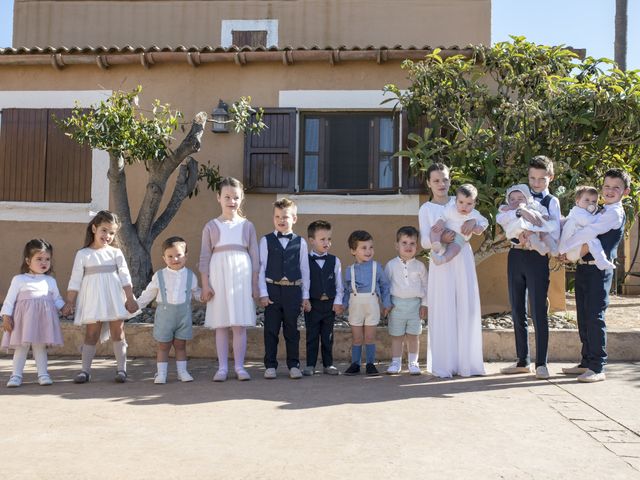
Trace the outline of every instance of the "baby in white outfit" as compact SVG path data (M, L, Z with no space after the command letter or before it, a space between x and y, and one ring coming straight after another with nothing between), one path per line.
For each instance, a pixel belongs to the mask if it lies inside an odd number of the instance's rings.
M590 225L598 220L598 208L597 204L599 195L596 188L589 186L581 186L576 188L575 197L575 205L571 210L563 226L559 246L559 252L566 255L567 260L574 262L578 261L582 257L580 256L581 246L570 249L566 247L578 231L582 230L585 226ZM595 237L586 242L590 252L594 258L596 265L600 270L614 269L615 265L607 259L599 238Z
M507 223L501 224L508 239L519 238L522 234L526 240L525 246L530 249L535 250L542 255L546 255L550 253L554 256L558 254L558 245L551 234L558 228L556 222L550 221L550 217L548 209L534 200L528 185L524 184L517 184L509 188L506 193L506 203L499 208L500 213L525 208L529 211L537 212L541 218L542 222L541 226L537 226L528 221L523 217L515 217Z

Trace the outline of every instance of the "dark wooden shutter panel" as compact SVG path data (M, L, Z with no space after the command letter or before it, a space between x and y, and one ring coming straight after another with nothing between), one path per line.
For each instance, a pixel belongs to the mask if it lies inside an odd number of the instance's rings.
M290 193L294 192L295 186L296 119L296 110L292 108L265 108L263 121L268 127L259 134L248 134L245 138L244 183L247 190L255 192L269 192Z
M409 194L412 193L427 193L426 182L421 172L413 171L410 167L410 159L407 157L402 157L402 183L401 192ZM402 121L402 130L403 134L402 145L403 150L407 148L408 144L408 134L413 133L421 135L426 127L426 119L422 117L411 123L408 120L408 116L406 111L402 111L401 115Z
M45 195L45 170L47 126L47 109L3 109L1 116L0 141L0 200L7 201L44 201Z
M81 145L66 136L62 130L53 119L49 117L48 131L46 175L46 190L45 201L52 202L86 203L91 202L92 154L90 147L86 145ZM72 109L53 109L48 112L61 120L71 115Z
M250 47L266 46L267 40L267 30L246 31L242 31L232 30L232 44L239 47L249 46Z

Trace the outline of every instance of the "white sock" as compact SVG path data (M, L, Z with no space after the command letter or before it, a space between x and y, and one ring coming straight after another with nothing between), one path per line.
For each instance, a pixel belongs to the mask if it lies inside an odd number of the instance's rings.
M246 331L246 327L232 327L233 335L234 364L235 371L244 369L244 362L246 351L247 335Z
M400 357L392 357L392 362L396 362L401 365L401 363L402 357L398 356Z
M33 356L36 364L38 377L48 374L47 367L47 360L48 362L47 354L46 345L42 344L32 344L32 350Z
M229 328L219 328L215 330L216 347L218 358L219 366L219 370L228 371L228 334Z
M120 341L113 341L113 349L117 364L117 370L126 372L126 355L127 345L125 340Z
M178 373L187 373L187 360L176 360L176 365Z
M83 344L81 352L82 362L82 371L90 373L91 369L92 362L96 352L96 345Z
M408 360L409 364L417 364L418 362L418 353L413 353L409 352L408 355Z
M15 349L13 357L13 370L12 375L16 375L22 377L24 368L26 361L29 349L29 345L21 345Z
M157 362L157 374L158 376L166 378L168 369L168 362Z

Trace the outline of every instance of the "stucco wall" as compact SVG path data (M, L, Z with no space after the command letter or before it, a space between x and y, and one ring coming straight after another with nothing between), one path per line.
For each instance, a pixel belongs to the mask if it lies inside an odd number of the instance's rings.
M142 106L148 106L155 97L184 112L187 122L199 110L211 111L219 98L231 101L242 95L251 95L255 106L277 106L279 90L311 89L376 90L389 81L406 86L406 81L397 61L379 65L372 62L352 62L333 67L327 64L310 63L287 66L279 64L253 64L243 67L232 65L204 65L196 69L187 65L161 64L145 69L140 66L121 66L102 71L95 66L74 66L58 71L50 67L0 67L0 84L3 90L105 90L130 89L139 84L143 85ZM0 254L0 263L5 266L0 273L0 295L4 295L12 276L17 272L23 244L32 237L45 236L55 246L55 266L61 289L65 291L75 250L81 247L84 235L84 224L13 222L0 222L3 244ZM338 215L339 207L325 215L300 215L296 231L304 235L308 223L319 217L325 218L334 224L334 252L347 264L352 262L346 244L346 237L356 228L369 230L375 238L376 258L384 263L394 255L394 234L398 227L408 224L417 226L417 205L411 215ZM156 268L162 264L159 246L163 238L176 234L185 237L190 247L189 267L195 268L200 244L201 229L205 222L220 213L213 194L203 190L196 198L185 201L174 221L158 240L152 251ZM202 151L195 155L198 161L219 164L223 174L243 178L243 136L233 134L219 135L206 130L202 140ZM498 255L484 262L478 267L484 311L508 311L505 255ZM249 194L244 209L248 218L253 220L260 235L272 230L271 206L277 195ZM134 217L144 192L145 174L143 167L133 167L128 173L128 185ZM553 306L559 309L564 307L562 275L554 275L551 297Z
M466 45L472 43L490 44L490 0L340 0L220 1L168 0L146 1L16 0L14 23L14 46L128 45L199 45L221 45L221 21L227 19L278 19L278 46L375 45Z

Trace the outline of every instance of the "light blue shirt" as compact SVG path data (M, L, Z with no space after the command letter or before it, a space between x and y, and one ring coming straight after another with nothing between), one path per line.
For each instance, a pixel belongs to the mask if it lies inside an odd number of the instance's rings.
M354 264L356 289L358 293L370 293L372 290L372 285L373 263L376 262L376 283L375 290L382 303L385 308L391 308L392 306L390 295L390 283L381 264L372 260L366 262ZM351 292L351 267L345 268L345 275L343 304L347 309Z

